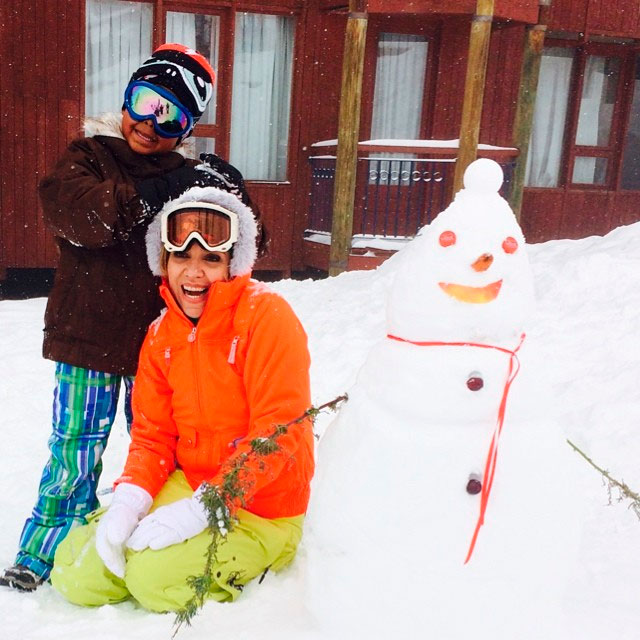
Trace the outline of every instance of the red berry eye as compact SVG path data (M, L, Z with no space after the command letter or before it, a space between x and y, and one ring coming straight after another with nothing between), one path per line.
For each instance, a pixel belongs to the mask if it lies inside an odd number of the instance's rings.
M512 237L508 237L502 242L502 247L506 254L511 254L515 253L518 248L518 243L516 239Z
M440 234L439 238L439 242L442 247L447 247L455 244L456 240L456 234L452 231L445 231Z

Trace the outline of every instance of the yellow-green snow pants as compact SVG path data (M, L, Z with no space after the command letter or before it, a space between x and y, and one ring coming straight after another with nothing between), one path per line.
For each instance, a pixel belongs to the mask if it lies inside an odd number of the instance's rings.
M72 530L59 546L55 555L51 579L52 586L71 602L86 606L96 606L120 602L132 597L148 610L159 612L176 611L182 608L194 594L187 583L187 577L201 575L204 569L205 554L211 538L207 530L183 542L160 550L126 551L126 570L124 579L119 579L106 568L96 551L95 532L103 508L88 517L88 524ZM218 548L216 564L213 569L215 583L209 597L219 602L236 600L244 585L267 569L278 571L293 560L302 532L304 515L270 520L240 509L237 514L237 522ZM181 470L176 471L170 477L155 499L151 510L194 494Z

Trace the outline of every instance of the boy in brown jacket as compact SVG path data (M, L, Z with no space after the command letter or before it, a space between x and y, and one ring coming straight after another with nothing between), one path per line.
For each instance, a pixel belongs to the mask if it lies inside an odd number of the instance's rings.
M115 416L121 384L125 383L125 411L130 424L130 395L140 347L149 324L156 318L161 308L156 282L146 263L145 232L154 214L188 187L220 184L234 168L217 158L207 170L196 169L196 162L185 158L179 146L190 135L211 97L215 74L204 57L181 44L162 45L132 76L126 89L122 114L107 115L85 122L85 136L73 141L52 172L38 186L46 223L55 236L61 256L45 314L43 356L56 362L52 434L48 443L51 454L42 475L37 502L23 529L15 564L0 576L0 585L31 591L48 578L56 548L72 526L84 523L84 516L99 506L96 489L102 466L101 459ZM249 201L240 178L243 200Z

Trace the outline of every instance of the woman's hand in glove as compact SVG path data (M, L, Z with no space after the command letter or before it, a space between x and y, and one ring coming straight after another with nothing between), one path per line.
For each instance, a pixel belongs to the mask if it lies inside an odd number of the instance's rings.
M111 505L101 517L99 521L96 533L96 548L98 553L108 570L120 578L124 578L125 568L124 546L140 520L148 511L151 506L153 499L147 491L136 485L121 482L116 488Z
M153 550L158 550L184 541L202 532L207 526L208 522L205 509L199 498L199 494L195 493L193 497L182 499L157 509L151 514L142 519L128 541L127 546L134 551L140 551L148 547Z

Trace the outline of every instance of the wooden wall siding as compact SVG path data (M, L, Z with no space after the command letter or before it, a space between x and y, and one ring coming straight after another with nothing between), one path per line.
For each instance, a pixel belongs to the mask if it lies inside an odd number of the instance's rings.
M262 13L270 11L276 11L280 9L300 10L310 3L308 0L268 0L268 2L235 0L230 4L238 11L255 12ZM212 2L213 8L219 9L227 3L223 2ZM200 0L199 10L203 13L206 13L206 8ZM164 0L164 4L168 5L171 0Z
M517 100L524 34L524 26L516 24L497 24L492 30L488 63L480 136L481 143L505 146L512 146L512 128ZM459 138L462 105L470 32L470 20L466 18L448 19L443 23L437 62L437 83L433 117L433 137L443 139Z
M622 192L617 192L613 194L613 209L614 215L611 216L610 223L612 229L619 226L632 224L640 220L640 194L637 192L624 191Z
M452 18L442 22L439 51L437 53L437 77L434 101L432 135L433 139L454 139L459 137L462 106L461 97L464 93L464 87L470 31L470 18Z
M256 270L275 270L285 272L290 272L290 259L294 221L294 208L295 194L291 185L284 184L251 182L246 184L252 199L258 203L269 239L268 254L256 263Z
M519 24L497 25L492 29L487 71L480 134L481 143L503 146L513 146L513 126L517 101L525 33L525 27Z
M548 10L548 20L547 22L549 29L572 32L583 32L585 28L587 12L588 0L552 0L551 6Z
M303 234L307 226L307 219L310 205L309 198L311 190L311 174L308 157L315 152L310 146L316 141L337 138L337 131L342 55L344 47L344 37L346 22L346 15L319 13L315 11L307 11L305 17L305 49L300 55L302 70L299 101L297 111L292 114L299 131L299 142L297 148L291 150L297 159L297 169L295 187L295 215L292 248L292 269L298 270L303 268ZM318 155L324 152L319 148L315 153Z
M82 72L83 67L82 44L84 37L82 0L19 0L11 3L1 3L0 12L0 110L3 122L0 132L1 165L0 182L0 267L30 267L53 266L57 257L54 243L44 227L37 196L37 183L52 167L60 154L79 127L79 108L83 83Z
M610 224L611 212L611 192L581 191L565 191L562 209L563 213L558 234L558 238L578 239L593 235L605 235L611 228Z
M592 197L589 193L568 191L565 200L566 229L575 222L576 231L569 229L566 236L562 235L559 237L572 237L579 238L591 235L603 235L620 226L634 223L640 221L640 192L619 192L611 191L603 193L600 199ZM574 209L574 204L585 207L586 215L580 213L580 209ZM579 198L584 195L584 206Z
M555 189L525 189L523 195L521 226L527 242L536 243L559 237L559 230L561 225L563 198L563 192Z
M366 0L367 9L370 14L401 15L473 15L477 4L476 0ZM496 18L511 20L532 24L537 21L539 0L496 0L494 12ZM348 10L349 0L319 0L319 8L324 11Z
M303 268L303 233L306 228L310 203L311 181L311 172L308 160L309 155L322 155L327 152L322 148L315 149L310 146L317 141L337 138L337 131L344 37L347 17L343 14L323 13L309 11L306 18L307 22L300 97L298 112L293 115L296 120L299 131L299 140L297 148L290 150L298 160L295 188L295 218L293 224L293 238L291 248L291 267L295 270Z
M321 11L330 11L340 9L347 9L349 4L349 0L318 0L318 6Z
M474 15L476 8L477 0L368 0L368 9L370 13L432 15L436 14L455 15ZM538 0L496 0L494 14L496 18L513 20L530 23L536 23L538 15Z
M614 35L627 35L633 37L640 37L640 2L636 0L589 0L588 22L586 28L588 32L595 32L608 33Z
M341 79L346 23L346 16L338 14L323 14L317 18L315 33L309 37L314 40L309 45L313 50L311 62L313 66L313 74L312 79L313 87L312 94L306 96L307 100L304 106L302 117L308 121L306 131L309 136L304 144L311 144L323 140L337 138L337 133Z
M640 38L640 3L636 0L553 0L549 13L548 25L549 29L582 33L604 34L615 36Z
M572 190L525 188L523 196L522 219L522 228L528 242L533 243L560 238L576 239L594 235L604 235L619 226L631 224L640 220L640 192L624 192L585 190Z

